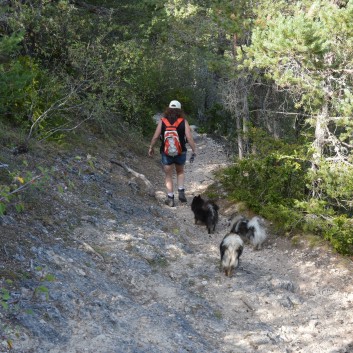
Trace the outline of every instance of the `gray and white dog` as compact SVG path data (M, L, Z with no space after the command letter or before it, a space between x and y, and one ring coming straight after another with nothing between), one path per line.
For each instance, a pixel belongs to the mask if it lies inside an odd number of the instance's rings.
M263 243L267 237L267 233L264 220L261 217L255 216L249 220L243 216L237 215L231 219L230 226L230 232L233 233L239 234L243 240L243 241L251 244L255 250L261 249Z
M239 264L239 260L243 250L244 242L238 234L227 233L229 234L225 235L220 245L221 266L226 276L231 276L233 271Z

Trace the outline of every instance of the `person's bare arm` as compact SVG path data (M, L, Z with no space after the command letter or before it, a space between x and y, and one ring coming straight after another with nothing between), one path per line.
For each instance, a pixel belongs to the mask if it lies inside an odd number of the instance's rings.
M148 153L148 154L151 158L154 154L154 146L155 144L159 139L161 133L162 121L160 120L157 126L154 134L151 141Z
M186 120L185 121L185 136L186 134L187 141L191 148L194 155L195 154L196 156L196 145L193 138L190 126Z

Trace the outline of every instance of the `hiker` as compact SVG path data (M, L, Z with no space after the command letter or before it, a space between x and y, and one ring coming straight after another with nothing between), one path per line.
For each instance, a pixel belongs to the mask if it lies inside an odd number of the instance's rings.
M165 203L169 206L174 207L173 174L175 168L177 177L178 193L179 200L184 203L188 201L185 196L184 181L185 177L184 172L184 168L187 153L186 142L189 144L192 150L192 155L189 161L192 163L196 154L196 147L189 124L185 118L185 114L181 108L181 103L176 100L172 100L164 113L163 117L159 122L151 141L148 154L151 158L154 154L154 145L162 136L162 143L160 148L160 152L162 157L162 163L165 174L165 183L167 191L167 197Z

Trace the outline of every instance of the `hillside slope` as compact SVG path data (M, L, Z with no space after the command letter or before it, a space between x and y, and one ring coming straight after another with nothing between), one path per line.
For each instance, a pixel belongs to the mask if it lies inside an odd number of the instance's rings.
M10 213L1 217L0 281L4 301L9 307L1 310L0 352L71 353L123 353L194 352L201 353L294 352L353 353L353 300L352 263L322 248L293 247L290 241L271 233L264 249L257 252L246 246L241 259L241 264L232 278L226 278L219 268L219 244L227 230L229 216L236 211L235 205L230 205L219 190L220 220L215 233L209 236L204 225L195 225L190 205L193 196L204 193L207 187L214 183L213 171L230 163L221 145L204 135L197 135L198 155L194 164L186 164L186 181L188 204L169 208L163 204L164 193L163 176L157 155L154 160L147 157L144 150L130 150L127 144L101 146L94 138L79 149L68 152L42 151L35 156L21 155L12 158L26 159L29 165L37 163L53 167L55 172L51 175L53 188L42 192L31 191L26 194L32 202L23 214Z

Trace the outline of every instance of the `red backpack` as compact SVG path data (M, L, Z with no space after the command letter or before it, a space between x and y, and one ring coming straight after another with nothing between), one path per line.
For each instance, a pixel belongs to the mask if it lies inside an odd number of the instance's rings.
M178 118L176 122L174 124L170 124L168 120L166 118L162 118L162 122L166 125L166 129L164 133L164 152L167 156L171 156L173 157L181 154L182 153L182 149L177 131L177 127L182 123L184 119L182 118Z

